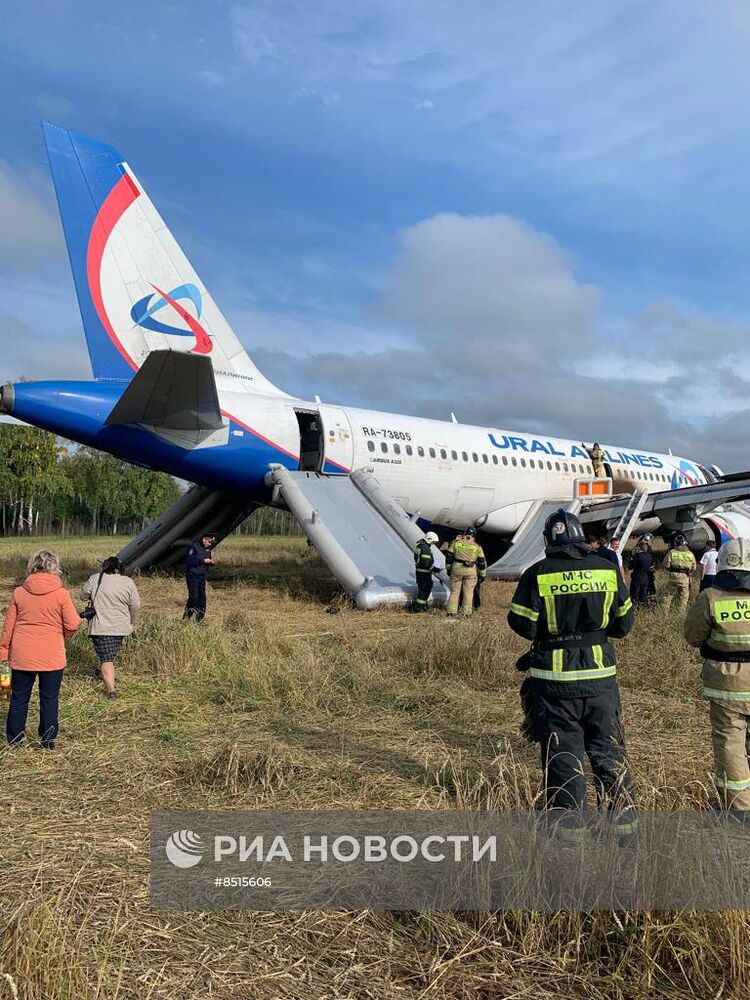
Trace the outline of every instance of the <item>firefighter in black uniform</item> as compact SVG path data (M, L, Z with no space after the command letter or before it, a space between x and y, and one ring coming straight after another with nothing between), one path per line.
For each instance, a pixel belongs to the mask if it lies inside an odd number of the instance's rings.
M215 543L216 535L208 534L203 536L200 540L193 543L188 551L186 561L186 581L188 593L188 598L182 620L188 620L194 618L196 622L202 622L205 616L206 608L206 580L209 568L215 563L213 556L212 548Z
M414 552L414 556L418 593L411 608L415 612L426 612L433 587L433 574L435 570L435 563L432 545L438 544L439 538L435 532L427 532L424 537L417 542Z
M599 805L607 807L618 839L625 843L634 833L636 821L619 717L620 703L614 652L610 639L624 637L633 626L633 606L621 576L612 563L592 553L585 541L579 520L562 508L550 515L544 527L545 557L525 571L518 584L508 617L511 629L532 642L531 650L518 661L518 668L529 672L521 691L527 718L524 731L540 743L547 809L559 835L574 842L582 840L585 827L586 783L583 767L585 754L591 763Z

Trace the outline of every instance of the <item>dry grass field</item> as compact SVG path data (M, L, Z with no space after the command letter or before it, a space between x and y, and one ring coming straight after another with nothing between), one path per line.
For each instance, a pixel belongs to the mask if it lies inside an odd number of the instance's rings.
M749 916L745 913L421 913L417 912L189 913L151 911L148 904L148 821L151 810L206 808L534 808L540 778L536 750L520 738L515 660L524 647L504 623L511 585L489 584L481 617L449 626L440 614L412 617L398 611L364 614L350 609L322 564L300 538L248 538L227 541L210 588L209 618L204 628L180 625L184 589L180 578L154 577L138 580L145 606L140 627L120 659L119 701L105 701L90 674L95 659L84 634L72 640L61 705L62 734L56 751L1 752L0 1000L192 1000L325 1000L488 1000L498 998L559 998L736 997L748 995ZM659 610L641 613L632 636L620 644L620 676L630 753L643 805L666 808L706 806L710 800L710 742L695 653L683 645L678 617ZM64 557L73 590L94 569L96 556L110 554L111 540L48 540ZM0 597L4 605L35 541L0 540Z

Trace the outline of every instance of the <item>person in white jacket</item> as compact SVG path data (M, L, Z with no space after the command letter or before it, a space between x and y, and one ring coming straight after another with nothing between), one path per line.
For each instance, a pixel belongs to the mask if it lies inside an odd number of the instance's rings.
M133 580L123 574L120 562L116 555L103 560L101 571L91 575L81 591L81 597L89 602L95 613L89 621L89 634L100 662L100 671L106 698L117 698L115 686L115 661L125 637L132 633L140 606L140 596Z

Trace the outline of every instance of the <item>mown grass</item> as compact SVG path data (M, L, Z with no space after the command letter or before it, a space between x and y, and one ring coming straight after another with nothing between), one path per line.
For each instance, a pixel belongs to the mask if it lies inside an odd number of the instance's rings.
M54 755L30 748L0 755L3 864L0 870L0 999L45 1000L215 997L228 1000L407 998L606 998L746 996L750 917L744 913L194 913L152 912L148 905L147 821L152 810L204 808L534 808L540 776L535 749L519 738L518 676L513 663L524 647L504 624L511 586L488 584L482 617L450 626L438 615L410 617L394 610L366 615L351 609L304 540L248 538L225 543L210 591L209 620L204 628L179 624L184 597L182 580L163 575L138 580L145 605L141 625L121 657L118 702L105 701L89 675L95 659L84 634L72 640L62 699L62 736ZM678 617L658 610L640 615L633 635L620 644L620 674L629 747L642 803L660 808L703 807L710 801L710 739L695 653L682 643ZM111 547L111 540L49 540L62 553L73 590ZM39 542L0 541L0 596L5 602L31 548Z

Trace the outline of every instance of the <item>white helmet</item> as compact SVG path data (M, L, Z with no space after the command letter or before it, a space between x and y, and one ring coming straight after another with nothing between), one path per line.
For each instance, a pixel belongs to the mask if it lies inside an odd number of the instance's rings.
M728 570L733 571L750 572L750 539L744 538L734 538L724 543L719 550L717 565L718 571Z
M425 539L429 544L433 545L439 543L439 537L434 531L430 531L425 534Z

